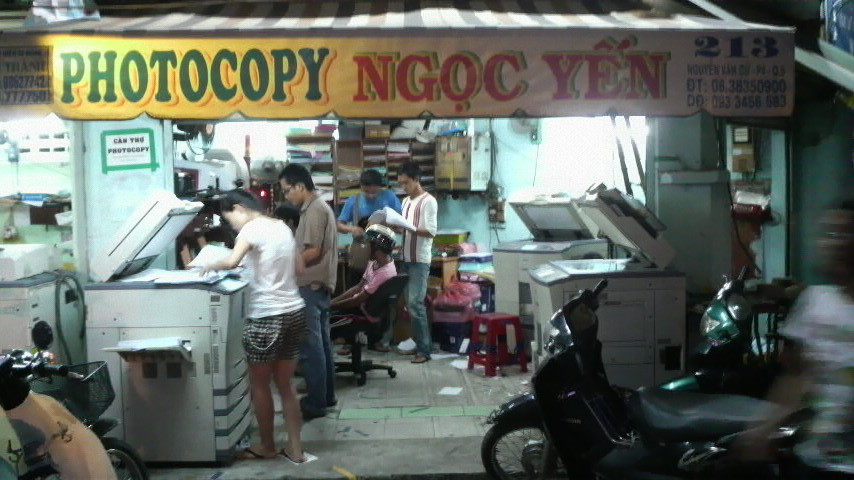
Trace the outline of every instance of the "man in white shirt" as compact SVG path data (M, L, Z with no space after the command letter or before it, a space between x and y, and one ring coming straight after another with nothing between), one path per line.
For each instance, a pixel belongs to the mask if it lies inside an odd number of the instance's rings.
M407 161L399 168L398 183L407 195L402 204L403 216L417 228L414 232L408 230L403 232L402 253L404 271L409 275L408 292L408 306L411 326L416 346L412 363L421 364L430 360L432 349L432 340L424 302L426 292L432 253L433 238L437 230L437 200L423 189L420 182L421 172L417 164Z

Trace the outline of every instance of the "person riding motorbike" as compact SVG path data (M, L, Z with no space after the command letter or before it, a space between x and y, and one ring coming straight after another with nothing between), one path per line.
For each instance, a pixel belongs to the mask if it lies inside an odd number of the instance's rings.
M817 245L821 259L820 271L831 281L831 285L813 286L803 292L781 332L787 343L782 356L785 371L771 389L769 400L779 405L777 411L763 424L744 437L740 443L743 458L754 460L770 459L771 451L768 445L768 433L776 428L781 419L799 407L810 397L809 403L815 413L807 436L794 449L801 464L801 479L854 479L854 246L854 202L848 202L826 212L820 220L821 232Z

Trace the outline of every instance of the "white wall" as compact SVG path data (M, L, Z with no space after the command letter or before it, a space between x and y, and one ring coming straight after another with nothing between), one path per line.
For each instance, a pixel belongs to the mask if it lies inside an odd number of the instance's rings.
M603 183L610 187L625 189L616 154L614 128L609 118L572 117L540 120L539 143L531 140L531 132L517 121L510 119L496 119L491 123L496 142L496 167L492 179L502 187L504 199L524 190L532 190L550 193L565 192L573 196L581 195L593 183ZM508 204L505 209L506 224L497 229L492 228L487 219L487 202L483 195L472 195L455 197L441 196L439 203L439 228L464 228L470 232L470 241L490 247L499 242L531 238L530 233ZM646 126L643 117L632 118L632 131L644 163L646 152ZM630 176L633 183L639 183L639 178L624 124L618 123L619 129L630 168ZM488 120L475 120L475 132L480 135L488 131ZM635 187L635 195L643 201L644 195Z
M718 174L718 162L719 156L714 119L704 113L689 117L681 118L659 118L650 120L651 140L648 148L650 161L649 181L656 186L652 191L654 200L649 203L652 210L667 227L664 236L675 249L677 254L672 266L686 274L689 292L713 292L718 288L723 275L730 274L731 266L731 227L729 198L726 183L707 180ZM662 157L671 157L681 162L680 171L703 172L704 177L663 185L655 173L656 161Z
M80 122L81 134L84 150L82 180L85 187L85 216L82 220L85 224L86 236L75 241L85 241L85 246L77 248L82 252L86 252L89 263L105 246L112 236L145 198L157 189L174 190L173 164L172 153L171 126L168 121L157 120L145 117L127 121L94 121ZM106 130L125 130L139 128L151 129L154 134L153 149L157 165L154 170L146 169L103 172L101 167L102 159L101 133ZM171 257L167 251L159 262L164 265L170 262Z

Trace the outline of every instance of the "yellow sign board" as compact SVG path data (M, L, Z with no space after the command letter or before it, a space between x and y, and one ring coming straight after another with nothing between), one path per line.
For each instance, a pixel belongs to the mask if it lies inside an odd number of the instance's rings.
M163 119L221 119L237 113L254 118L310 118L331 115L350 118L416 117L427 114L438 116L508 116L521 113L533 116L593 115L606 113L684 115L703 110L722 115L788 115L793 101L793 41L791 33L776 31L651 31L611 35L595 30L546 31L516 37L498 32L449 36L428 35L387 38L206 38L180 39L57 35L9 38L0 50L0 104L8 109L41 107L71 119L130 119L144 113Z

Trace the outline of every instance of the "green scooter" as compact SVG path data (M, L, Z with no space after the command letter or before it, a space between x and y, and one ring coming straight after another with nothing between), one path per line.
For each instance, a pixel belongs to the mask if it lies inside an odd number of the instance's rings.
M660 386L661 389L724 394L737 394L763 398L779 372L780 367L777 357L779 346L778 325L788 312L792 302L792 293L798 290L777 285L766 285L764 289L775 293L773 300L749 300L745 292L745 267L736 279L726 281L705 310L700 322L700 332L703 338L689 363L695 369L692 373ZM760 323L760 315L766 315L767 321L763 333Z

